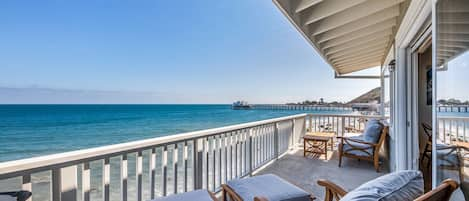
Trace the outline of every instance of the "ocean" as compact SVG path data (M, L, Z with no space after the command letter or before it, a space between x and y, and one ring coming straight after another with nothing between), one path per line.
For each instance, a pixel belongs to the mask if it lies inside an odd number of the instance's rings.
M282 110L232 110L230 105L0 105L0 162L20 159L94 147L175 134L248 122L273 118L302 113L306 111ZM344 113L344 111L311 111L318 113Z

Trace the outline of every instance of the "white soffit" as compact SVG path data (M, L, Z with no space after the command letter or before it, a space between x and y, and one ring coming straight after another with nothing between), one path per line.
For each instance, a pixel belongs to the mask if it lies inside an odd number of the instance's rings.
M464 52L468 51L469 47L469 3L465 0L451 0L453 1L442 0L437 10L437 53L437 66L442 66L446 64L453 59L457 57Z
M346 74L381 65L385 60L401 21L409 4L410 0L272 0L282 12L319 53L333 68L339 74Z

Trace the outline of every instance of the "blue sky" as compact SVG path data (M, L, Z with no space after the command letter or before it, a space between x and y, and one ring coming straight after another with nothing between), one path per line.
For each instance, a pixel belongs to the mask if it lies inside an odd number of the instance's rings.
M228 103L240 99L255 103L280 103L319 99L347 101L379 85L378 80L337 80L333 78L333 71L316 53L273 4L270 0L241 0L161 1L157 0L125 1L58 1L29 1L5 0L0 3L0 103Z

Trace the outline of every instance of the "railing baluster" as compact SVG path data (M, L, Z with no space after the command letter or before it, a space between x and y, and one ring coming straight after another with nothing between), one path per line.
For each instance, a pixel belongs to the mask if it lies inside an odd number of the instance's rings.
M167 196L167 166L168 154L167 145L165 145L163 146L162 157L162 192L163 196Z
M229 146L230 154L229 152L230 158L230 173L229 171L230 175L230 180L234 178L233 169L234 169L233 166L233 159L234 161L233 156L233 133L230 133L229 140L230 145Z
M228 135L226 132L224 135L224 176L225 174L224 178L224 182L226 183L229 179L228 178Z
M218 163L219 161L218 166L219 167L218 170L219 170L218 179L219 185L223 184L222 183L222 145L223 147L222 142L222 134L218 135Z
M153 199L155 198L155 182L156 178L155 178L156 158L156 150L157 149L153 148L151 150L149 162L149 166L150 184L150 198Z
M275 126L274 135L274 156L277 160L278 159L279 153L279 127L278 123L275 123L274 126Z
M103 199L105 201L109 201L110 199L110 160L107 156L103 161L103 170L102 168L103 174L102 172L103 177L102 179Z
M175 143L174 146L172 159L173 163L172 165L173 167L173 193L176 194L178 193L178 143Z
M76 201L77 199L76 195L77 191L77 168L74 164L73 166L52 169L52 201L58 201L62 200L71 201ZM63 177L61 176L66 175L67 177Z
M32 192L32 190L31 175L29 174L22 176L22 190ZM26 200L27 201L32 201L32 197L31 197Z
M183 192L187 192L188 190L188 158L188 145L187 141L184 141L183 157L184 161L184 188ZM194 150L193 150L194 152L196 151Z
M121 200L123 201L127 201L127 189L128 169L128 165L127 154L123 154L121 160ZM89 168L89 165L88 166Z
M52 170L52 182L52 201L60 201L60 197L61 189L60 190L61 182L61 172L60 168L57 168Z
M217 141L216 136L214 136L212 140L213 143L212 148L212 159L213 157L212 164L212 191L215 191L216 185L216 159Z
M82 193L83 201L90 201L90 164L89 162L85 162L82 166L81 177L81 182L82 190L81 188Z
M207 138L209 137L205 138L205 152L206 172L205 170L206 178L205 176L206 182L206 189L210 189L209 186L210 181L209 176L209 155L210 151L209 142L209 138Z
M142 201L142 189L143 191L142 185L142 181L143 163L143 156L142 151L138 151L137 153L136 164L136 175L137 193L137 201Z
M193 142L193 174L194 190L195 190L203 188L203 143L201 147L199 145L199 139L194 139ZM202 151L199 150L199 147L202 148Z
M253 163L254 159L252 151L253 149L253 128L251 128L248 130L249 146L248 144L249 160L249 168L248 172L251 177L253 170Z

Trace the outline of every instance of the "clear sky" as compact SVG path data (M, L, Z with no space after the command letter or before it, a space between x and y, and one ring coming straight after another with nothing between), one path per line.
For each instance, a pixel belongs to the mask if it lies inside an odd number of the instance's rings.
M316 100L322 97L327 101L347 101L379 85L379 80L335 80L331 69L279 11L270 0L206 0L194 1L126 0L35 1L3 0L0 4L0 103L229 103L240 99L255 103L274 103L297 102L307 99Z

